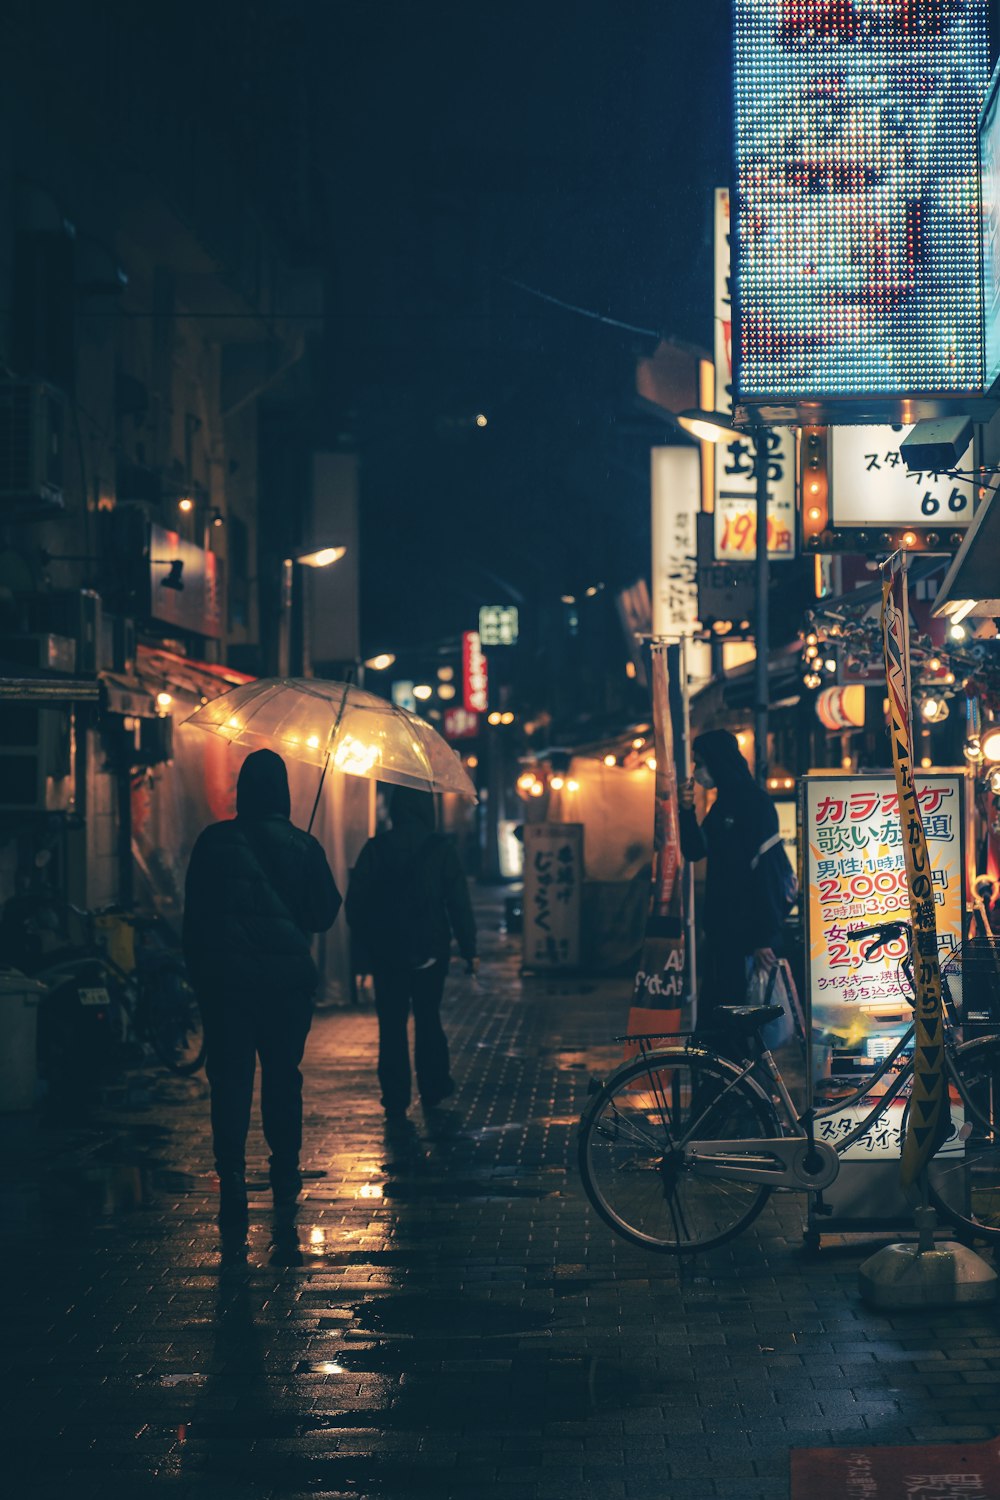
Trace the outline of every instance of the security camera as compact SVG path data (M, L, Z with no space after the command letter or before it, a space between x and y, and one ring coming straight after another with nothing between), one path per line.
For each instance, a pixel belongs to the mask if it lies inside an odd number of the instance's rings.
M942 472L953 468L957 465L972 439L972 420L968 416L960 415L939 419L923 419L917 422L900 444L900 451L908 471Z

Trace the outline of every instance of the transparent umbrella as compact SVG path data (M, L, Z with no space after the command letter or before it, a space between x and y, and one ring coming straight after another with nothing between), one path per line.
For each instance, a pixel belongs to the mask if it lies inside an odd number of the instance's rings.
M313 818L327 770L433 792L452 792L476 800L476 791L456 752L421 718L349 683L314 679L274 679L262 679L233 689L199 708L185 722L247 749L270 748L292 760L315 765L321 770Z

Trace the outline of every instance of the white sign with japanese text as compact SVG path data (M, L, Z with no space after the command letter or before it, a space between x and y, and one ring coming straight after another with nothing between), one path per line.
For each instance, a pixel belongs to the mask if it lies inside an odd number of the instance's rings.
M900 451L900 442L913 428L884 426L856 427L831 427L829 447L831 523L836 527L906 526L940 528L966 527L972 521L974 486L970 479L952 478L946 473L908 471ZM956 468L969 472L973 459L971 443Z
M697 574L697 517L700 507L700 455L697 449L665 446L651 448L652 552L652 630L655 637L689 635L696 630L698 619Z
M717 443L715 451L715 561L753 561L756 547L756 487L753 440L748 437ZM715 191L715 410L728 414L733 410L732 313L730 233L730 195L727 187ZM767 429L768 455L768 552L772 560L790 559L795 556L795 431L784 429Z
M479 633L482 646L511 646L517 643L519 631L518 607L510 605L484 605L479 610Z
M869 1060L855 1071L858 1081L890 1050L911 1024L912 1010L899 966L907 950L903 938L878 947L866 958L872 941L850 942L848 931L894 920L909 920L910 914L896 788L891 772L856 775L809 774L804 781L803 874L808 897L807 986L813 1032L842 1055ZM939 951L943 962L961 944L964 927L964 852L965 776L960 772L925 772L914 776L932 869ZM904 1098L899 1099L846 1154L846 1159L863 1160L899 1153ZM823 1118L816 1124L819 1137L834 1145L871 1111L875 1096L855 1107ZM882 1080L877 1091L884 1092L888 1080Z
M576 823L524 824L523 962L526 969L571 969L579 966L583 864L583 825Z

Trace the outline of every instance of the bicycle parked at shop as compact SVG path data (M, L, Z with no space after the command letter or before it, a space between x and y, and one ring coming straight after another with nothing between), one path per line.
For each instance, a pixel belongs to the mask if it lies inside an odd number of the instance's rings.
M117 1077L126 1067L140 1064L151 1054L172 1073L192 1075L204 1062L204 1036L200 1011L173 934L162 918L112 908L90 911L68 906L57 909L51 901L17 899L18 910L4 912L5 937L18 966L48 987L39 1014L38 1060L40 1074L53 1094L72 1095ZM84 943L47 948L43 938L67 918L83 924Z
M838 1175L842 1155L880 1123L896 1117L891 1130L903 1139L913 1066L913 1024L855 1090L810 1110L798 1112L776 1061L759 1036L761 1028L781 1014L780 1006L723 1008L733 1046L745 1056L738 1062L691 1039L654 1034L619 1039L639 1050L607 1079L585 1108L579 1128L579 1166L586 1193L601 1218L624 1238L648 1250L678 1254L710 1249L736 1237L754 1221L775 1189L821 1193ZM974 977L961 949L943 964L943 1057L951 1114L950 1130L927 1172L930 1199L941 1216L966 1236L1000 1240L1000 1034L962 1038L971 1016L998 1018L1000 963L979 966ZM910 1009L913 1003L912 933L908 922L894 920L850 932L852 942L867 942L862 960L874 960L888 943L905 945L900 968ZM837 1120L833 1143L822 1136Z

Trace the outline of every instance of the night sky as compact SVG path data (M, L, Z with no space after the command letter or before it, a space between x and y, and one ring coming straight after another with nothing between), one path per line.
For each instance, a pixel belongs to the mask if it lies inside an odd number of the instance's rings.
M711 346L711 189L729 178L728 3L704 3L542 4L321 6L311 67L329 137L328 175L332 318L328 370L339 428L356 439L363 455L364 643L366 651L453 634L474 624L479 604L522 594L528 608L601 581L611 590L648 571L648 443L656 435L631 408L634 361L653 350L656 338L601 325L525 294L513 280L638 327Z

